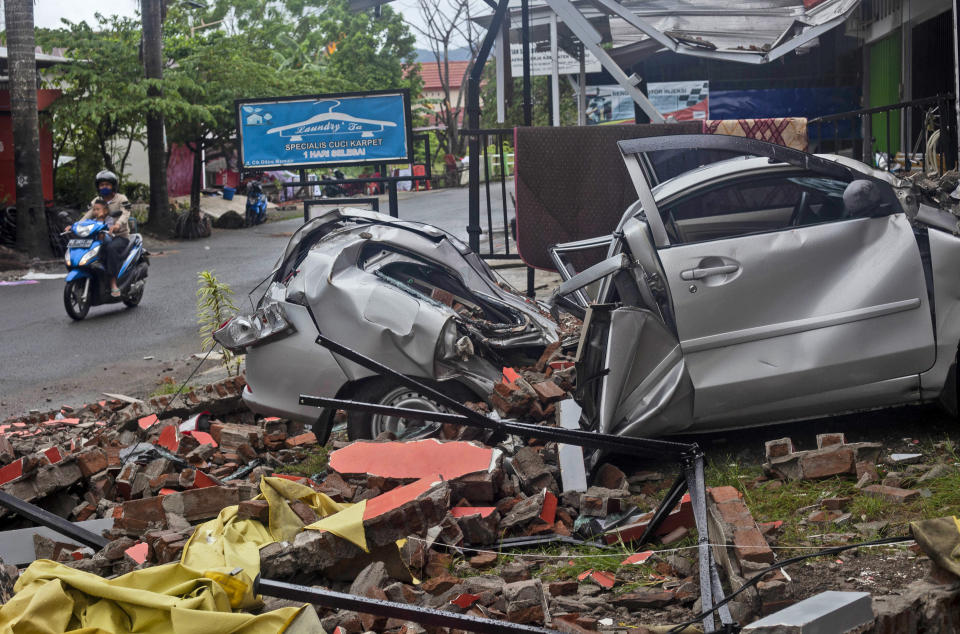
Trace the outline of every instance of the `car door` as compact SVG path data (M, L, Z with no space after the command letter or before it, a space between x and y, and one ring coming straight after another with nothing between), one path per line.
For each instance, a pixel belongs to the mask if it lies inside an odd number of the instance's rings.
M750 222L740 222L733 206L717 214L716 205L701 201L699 208L689 196L686 209L702 209L702 216L680 219L713 226L708 233L685 232L670 206L655 202L639 168L632 167L632 174L647 213L674 308L676 330L694 389L694 417L697 425L714 427L799 418L918 399L918 375L936 360L931 315L917 242L910 225L885 182L872 180L888 201L869 214L852 217L821 206L807 224L790 222L775 229L771 224L793 204L779 195L766 211L761 204L746 207ZM781 170L782 189L794 186L797 178L828 178L841 184L857 179L857 174L808 154L752 143L743 149L774 159L785 159L803 172ZM754 174L724 183L724 187L747 189L758 177ZM722 216L728 216L728 234L723 229ZM700 196L711 191L708 182Z

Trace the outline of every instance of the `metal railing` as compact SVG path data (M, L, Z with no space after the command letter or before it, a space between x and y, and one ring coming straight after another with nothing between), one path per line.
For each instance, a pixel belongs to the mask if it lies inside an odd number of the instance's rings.
M471 244L481 258L488 260L521 260L516 245L516 221L514 193L509 192L509 184L513 174L513 165L506 160L510 153L505 150L505 146L513 148L514 132L513 128L495 128L491 129L464 129L459 132L471 142L469 146L478 148L478 156L482 170L470 170L471 179L469 184L470 209L479 209L478 217L470 216L467 232L471 239ZM527 267L527 281L526 296L534 297L534 269ZM502 227L497 227L495 222L502 219ZM471 168L474 157L470 156ZM497 238L502 230L502 239ZM483 218L487 223L483 227Z
M934 134L938 134L941 150L935 152L943 162L938 167L945 171L957 165L955 116L953 108L955 99L950 93L927 98L833 114L808 120L808 134L815 131L817 135L810 134L811 149L818 153L845 154L879 168L894 171L899 165L898 156L902 151L903 159L902 169L910 171L918 154L921 168L927 172L927 145Z

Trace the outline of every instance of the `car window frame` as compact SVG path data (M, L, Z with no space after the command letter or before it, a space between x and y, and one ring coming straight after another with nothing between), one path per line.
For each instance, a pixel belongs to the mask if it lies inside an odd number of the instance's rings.
M661 200L656 201L658 214L665 229L673 224L674 220L668 210L670 206L684 199L690 198L720 186L728 186L732 182L746 178L750 179L781 174L786 178L793 176L807 176L840 180L836 175L825 175L812 170L805 170L793 165L780 163L763 169L740 172L706 183L695 189L675 193ZM668 243L656 246L658 250L681 246L714 242L748 236L770 234L812 226L818 226L835 223L887 216L897 213L905 213L899 205L894 206L889 204L878 206L878 212L869 216L845 217L805 225L789 226L776 229L758 231L702 240L678 242L668 237ZM887 183L878 182L878 185L890 187ZM847 184L859 179L854 177Z

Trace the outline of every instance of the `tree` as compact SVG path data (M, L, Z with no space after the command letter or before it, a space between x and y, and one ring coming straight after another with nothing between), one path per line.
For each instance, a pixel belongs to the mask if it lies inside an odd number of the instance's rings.
M522 100L518 99L506 104L505 122L501 124L496 121L496 82L495 65L489 64L484 70L481 94L483 103L488 105L481 114L481 126L495 128L520 126L524 125ZM531 80L531 92L533 108L533 126L550 126L550 109L551 89L549 76L533 76ZM574 90L567 81L560 81L560 113L561 125L577 125L577 104ZM517 78L512 80L515 94L520 94L522 90L522 79Z
M471 0L418 0L418 9L421 17L426 26L422 28L416 25L410 25L427 39L437 67L444 96L434 104L441 129L437 129L438 152L459 156L464 153L465 139L458 134L462 116L467 80L477 52L471 18ZM450 69L450 49L465 43L471 54L467 70L454 87ZM454 99L454 88L457 92Z
M200 212L203 150L211 147L228 148L234 145L235 119L234 100L245 97L275 95L284 89L283 76L259 60L261 56L246 46L242 36L231 36L218 30L190 36L188 31L170 39L168 50L174 64L168 75L170 85L175 86L177 93L192 107L182 109L176 119L172 119L168 131L170 142L184 145L193 152L193 173L189 216L178 227L178 233L183 237L199 237L207 231Z
M148 98L146 112L146 123L150 189L150 214L148 223L151 229L160 234L167 235L172 233L174 218L169 207L166 172L167 164L167 154L164 136L164 111L161 103L162 91L163 44L162 40L163 0L141 0L143 27L142 51Z
M388 5L381 5L379 16L374 11L354 12L346 0L219 0L215 8L202 19L209 21L223 19L227 33L244 35L248 47L262 55L268 55L276 66L294 72L284 77L288 94L350 91L407 88L416 96L420 87L419 74L411 71L415 65L415 39L401 15Z
M76 23L65 22L65 28L38 33L38 41L48 46L69 46L66 55L77 61L57 67L57 83L62 91L61 97L52 105L55 165L60 155L69 149L79 159L70 169L84 173L71 195L75 202L86 202L93 192L92 172L105 168L115 172L122 182L133 143L143 141L143 110L145 97L142 84L143 68L138 56L141 28L138 20L116 16L108 18L97 14L98 29L94 30L86 22Z
M43 193L39 141L39 124L37 100L37 79L35 51L33 0L5 0L5 11L12 124L14 141L14 166L16 178L17 230L17 248L33 256L52 257L52 251L49 238Z

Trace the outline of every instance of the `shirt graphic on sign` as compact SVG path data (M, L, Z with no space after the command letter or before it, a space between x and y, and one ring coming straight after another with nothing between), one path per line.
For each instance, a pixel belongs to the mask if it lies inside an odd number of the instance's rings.
M277 134L282 137L289 137L291 141L302 141L303 137L316 136L324 136L334 134L360 134L364 138L371 138L375 132L382 132L385 127L396 127L395 122L360 118L346 113L334 112L334 108L340 105L339 101L324 102L329 105L330 111L312 116L306 120L274 128L267 130L267 134Z

